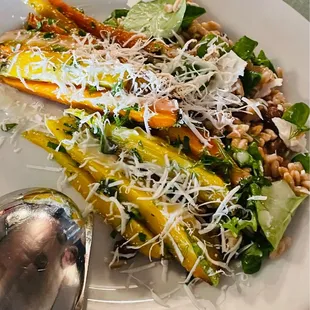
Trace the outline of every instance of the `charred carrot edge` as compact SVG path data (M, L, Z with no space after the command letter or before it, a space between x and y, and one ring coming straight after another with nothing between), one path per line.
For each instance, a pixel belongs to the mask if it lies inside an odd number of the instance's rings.
M107 37L111 37L118 43L122 46L131 47L135 45L139 40L146 40L146 37L143 35L138 35L135 33L126 31L120 28L114 28L99 22L95 19L86 15L75 8L68 5L61 0L48 0L50 4L58 9L62 14L75 23L82 29L87 32L99 38ZM148 44L144 49L150 52L154 52L163 51L168 55L172 54L172 50L162 42L157 42L155 41Z
M65 35L69 33L67 31L56 24L57 21L52 23L53 24L49 24L47 19L46 18L42 18L37 16L32 13L29 13L27 20L27 25L35 29L40 25L40 29L39 30L43 32L51 32L56 33L61 35Z
M102 108L97 106L92 105L87 99L82 102L70 101L69 97L63 96L58 98L55 93L59 87L54 84L43 82L31 81L27 80L25 86L19 79L2 77L2 82L15 88L19 90L30 94L39 96L59 103L77 108L80 108L89 110L102 112ZM177 120L177 115L173 113L169 114L165 113L159 113L152 116L149 120L149 126L152 128L164 128L173 126ZM137 111L132 110L129 115L129 119L138 122L142 123L144 120L143 114L143 110ZM85 96L90 98L95 97L100 95L100 93L89 94L86 90L85 92ZM125 115L127 111L121 111L120 114Z

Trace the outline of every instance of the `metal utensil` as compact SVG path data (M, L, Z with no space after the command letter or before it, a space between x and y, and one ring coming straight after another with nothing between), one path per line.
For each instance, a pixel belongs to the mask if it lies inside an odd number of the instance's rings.
M92 217L85 221L80 214L77 207L71 199L55 190L38 188L32 188L14 192L0 198L0 310L61 310L82 309L84 304L84 297L89 255L92 237Z

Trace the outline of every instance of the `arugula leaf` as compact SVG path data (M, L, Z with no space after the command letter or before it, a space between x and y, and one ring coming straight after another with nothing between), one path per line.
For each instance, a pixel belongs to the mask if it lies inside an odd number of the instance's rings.
M245 96L249 96L254 88L258 85L261 80L262 75L260 73L246 69L245 68L244 75L245 76L240 76L241 81L243 85Z
M263 253L261 249L259 249L258 245L254 243L254 244L243 253L242 252L241 258L242 268L245 274L253 274L259 271L264 257Z
M145 2L141 1L134 5L130 10L124 20L123 26L126 30L130 31L132 30L142 32L149 37L171 38L180 28L185 14L186 8L186 0L181 0L179 9L175 12L167 12L166 5L173 5L175 2L175 0L155 0L150 2Z
M246 36L244 36L235 43L232 49L238 56L244 60L249 60L253 55L253 53L258 44L258 42L251 39Z
M306 123L309 117L310 113L310 109L308 105L302 102L298 102L300 103L296 103L287 109L284 113L282 117L282 119L283 119L291 123L296 125L298 127L303 127Z
M257 231L257 221L256 217L252 211L251 213L251 217L249 220L241 219L243 218L234 217L230 219L226 222L221 223L221 225L222 227L227 229L231 232L234 237L237 237L242 230L249 227L255 232Z
M262 201L256 201L256 207L257 211L258 221L267 239L270 243L275 249L277 248L279 243L283 236L285 231L289 224L295 212L298 207L306 197L306 196L297 197L290 187L285 181L281 180L282 181L273 182L271 186L267 187L263 187L261 191L261 195L266 196L268 200Z
M252 61L253 63L253 64L261 66L261 65L267 67L273 71L275 74L276 72L276 71L271 61L268 59L263 50L261 50L257 57L253 57Z
M307 152L307 154L299 154L295 156L292 160L292 162L300 162L302 165L305 171L308 173L310 172L310 156Z
M217 40L213 43L216 45L218 45L224 43L224 41L218 36L212 33L210 33L202 39L199 43L200 46L198 47L197 51L197 55L201 58L203 58L207 52L208 49L211 41L215 38L217 37ZM224 44L223 45L223 49L227 52L228 52L230 48L228 44L226 43Z
M191 5L188 3L187 2L186 9L183 20L181 26L181 28L185 30L188 29L194 20L206 13L206 11L204 8L192 5Z
M67 153L65 148L61 145L60 147L59 144L56 144L49 141L47 144L47 148L48 147L52 149L55 150L58 148L58 152L65 153Z
M16 123L8 123L6 124L2 124L0 127L1 131L6 132L8 132L15 128L18 124Z
M118 23L117 19L122 17L126 17L129 11L130 10L124 9L115 9L111 14L103 23L107 25L109 25L113 27L118 27Z
M248 151L249 154L256 160L263 160L263 159L260 152L259 152L258 148L258 144L256 142L252 142L249 146L247 151Z
M237 149L233 154L233 158L234 158L241 168L246 167L251 167L253 172L255 176L261 176L263 175L263 171L262 160L257 160L253 158L253 157L248 151L242 150ZM255 145L254 147L254 144L250 150L250 151L254 152ZM259 155L255 152L254 155L256 157Z
M112 179L105 179L107 180L102 180L100 181L100 185L98 189L97 188L97 193L102 194L103 194L110 197L115 196L115 195L118 191L118 187L116 186L108 186L112 183L116 181Z
M201 161L206 168L207 169L212 171L224 178L225 180L229 179L232 167L233 167L232 163L227 159L223 159L212 156L205 154L201 157Z

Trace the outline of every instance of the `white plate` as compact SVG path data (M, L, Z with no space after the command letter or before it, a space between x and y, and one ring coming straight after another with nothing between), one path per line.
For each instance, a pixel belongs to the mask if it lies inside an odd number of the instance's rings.
M236 0L232 1L222 0L204 0L199 2L208 9L207 17L220 23L232 39L246 35L258 41L261 47L276 64L284 68L285 76L284 92L292 102L304 101L308 103L309 93L309 43L308 22L281 0ZM237 276L237 285L230 279L224 279L220 288L212 288L203 283L195 292L201 299L201 304L208 306L207 300L211 300L220 310L256 310L278 310L309 310L309 208L304 204L297 212L286 234L293 237L293 245L289 252L277 261L265 263L261 271L244 283ZM126 289L127 276L108 269L105 258L110 258L112 243L109 235L110 229L96 219L95 237L91 263L88 310L107 309L163 309L153 301L150 292L140 284L134 281L130 281L130 287ZM42 150L21 139L16 147L10 144L8 140L0 148L0 195L23 187L42 186L55 188L59 174L54 172L38 171L26 168L26 164L58 167L55 163L47 160L47 154ZM162 266L160 266L144 271L135 275L146 284L152 287L157 294L161 295L173 290L184 273L174 262L169 268L168 282L164 283L161 279ZM29 8L18 0L5 1L1 0L0 20L1 32L20 27L22 17L26 16ZM86 0L69 2L84 8L86 12L92 14L102 20L115 8L125 7L125 1ZM181 288L168 302L172 309L195 309ZM82 198L73 189L67 188L63 190L84 209L85 204ZM54 115L61 113L62 106L55 104L46 105L47 111ZM23 95L20 101L27 102L34 101L30 96ZM140 257L135 266L149 263L146 259ZM5 104L5 98L1 97L0 108ZM12 152L18 147L23 149L18 153ZM0 131L0 137L6 135Z

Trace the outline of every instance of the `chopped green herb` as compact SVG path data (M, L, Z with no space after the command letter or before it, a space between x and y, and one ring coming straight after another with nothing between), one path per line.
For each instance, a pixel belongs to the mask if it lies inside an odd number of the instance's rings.
M16 123L9 123L7 124L3 124L0 126L2 131L4 132L8 132L15 128L18 124Z
M184 136L183 141L183 146L182 151L183 149L184 153L189 154L191 153L190 142L190 138L188 136Z
M138 220L143 220L143 218L140 212L137 208L131 208L130 213L129 211L130 218Z
M48 18L47 21L48 25L52 25L56 23L56 20L51 18Z
M308 153L306 154L299 154L295 156L292 160L294 162L300 162L302 165L305 171L308 173L310 172L310 157Z
M142 157L141 156L136 148L132 149L131 150L131 154L136 157L139 162L142 163L143 161L142 162Z
M250 96L254 88L258 85L261 80L262 75L260 73L246 69L245 68L244 74L245 75L240 77L240 78L243 85L245 96Z
M92 94L96 92L97 92L97 87L96 86L88 85L87 84L87 89L90 94Z
M113 239L115 239L118 234L119 233L115 230L112 230L111 234L110 232L110 237Z
M207 169L214 172L222 177L226 180L228 180L230 176L230 173L232 168L232 164L229 160L225 159L221 159L216 157L205 154L201 159L201 161L205 167Z
M67 153L65 148L61 145L60 147L59 144L55 144L55 143L49 141L47 144L47 148L48 147L54 150L58 149L58 152L65 153Z
M118 191L118 187L116 186L109 186L110 184L115 182L116 181L112 179L108 179L106 180L102 180L100 181L100 185L98 189L97 188L97 193L106 195L107 196L111 197L115 196L115 195Z
M127 110L125 115L123 116L115 115L113 116L115 123L117 127L121 127L125 125L129 120L130 110Z
M57 52L65 52L69 50L65 47L60 45L54 45L52 46L51 47L52 51Z
M63 8L59 7L57 7L57 10L62 13L63 13Z
M48 32L44 34L43 37L45 39L50 39L55 37L55 34L52 32Z
M36 30L40 30L42 28L42 24L39 20L36 24Z
M141 140L139 140L138 145L142 148L144 148L144 146Z
M253 142L249 145L248 149L248 153L256 160L263 160L261 153L259 152L258 145L256 142Z
M146 240L146 238L147 236L143 233L139 232L138 236L140 241L143 242L147 241Z
M256 217L253 212L250 212L251 216L251 218L249 219L243 219L236 217L234 217L225 222L221 223L221 226L229 230L236 239L241 231L246 228L251 228L255 233L257 230L257 228L258 226Z
M124 84L122 80L120 80L115 84L114 84L111 90L111 92L112 96L116 96L120 91L124 89Z
M80 36L84 36L82 37L86 36L87 33L83 30L80 29L78 32L79 37Z
M253 55L253 53L258 44L258 42L251 39L246 36L244 36L235 43L232 49L238 56L244 60L249 60Z
M206 11L204 8L189 4L187 2L186 9L183 20L181 26L181 28L185 30L187 30L194 20L206 13Z
M94 29L96 28L96 24L93 22L91 22L91 28Z

